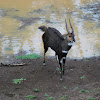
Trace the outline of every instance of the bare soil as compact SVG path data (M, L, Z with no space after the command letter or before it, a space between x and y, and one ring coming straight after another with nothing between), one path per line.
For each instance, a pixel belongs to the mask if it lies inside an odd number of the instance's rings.
M59 72L55 73L56 68L58 65L56 60L55 57L47 57L46 62L46 66L42 66L43 58L39 58L31 60L29 59L23 60L21 61L25 63L28 65L20 66L0 66L0 100L29 100L24 97L28 95L33 95L37 97L35 100L100 100L100 57L94 58L96 57L91 58L78 60L72 59L67 59L65 68L66 66L65 75L64 74L63 79L62 83L59 79L60 77ZM19 84L15 84L11 81L14 79L21 79L19 78L23 78L27 80L25 80ZM39 89L39 92L34 92L33 89ZM52 98L53 96L53 99L49 99ZM93 97L90 99L88 98ZM83 91L82 92L82 93L79 92Z

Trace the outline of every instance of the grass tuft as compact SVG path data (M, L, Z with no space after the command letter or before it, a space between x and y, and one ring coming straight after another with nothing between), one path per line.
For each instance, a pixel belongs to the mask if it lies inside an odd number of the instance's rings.
M78 92L80 93L90 93L88 92L90 91L86 90L83 89Z
M41 56L33 54L29 54L27 55L18 56L15 58L20 59L20 58L23 59L37 59L35 58L41 57Z
M25 80L27 79L19 78L21 79L14 79L12 80L14 84L20 84Z
M33 89L34 92L39 92L39 89Z
M27 99L30 100L36 99L36 96L30 95L28 95L24 97Z

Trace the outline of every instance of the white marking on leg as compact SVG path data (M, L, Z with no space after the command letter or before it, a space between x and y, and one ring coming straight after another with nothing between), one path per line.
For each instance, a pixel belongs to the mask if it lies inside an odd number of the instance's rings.
M66 59L66 57L63 57L63 59Z
M60 62L62 65L62 60L64 59L61 59Z
M58 62L58 55L56 55L56 58Z
M62 81L62 78L60 78L60 81Z
M62 53L68 53L68 51L62 50Z
M43 63L43 67L44 66L47 64Z

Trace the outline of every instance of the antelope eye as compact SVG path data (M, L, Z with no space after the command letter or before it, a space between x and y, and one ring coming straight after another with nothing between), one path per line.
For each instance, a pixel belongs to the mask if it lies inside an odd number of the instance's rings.
M69 37L71 37L70 35Z

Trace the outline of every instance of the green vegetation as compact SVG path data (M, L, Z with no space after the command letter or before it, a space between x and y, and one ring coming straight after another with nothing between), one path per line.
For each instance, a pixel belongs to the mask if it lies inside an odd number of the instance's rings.
M18 56L15 58L20 59L18 58L25 59L34 59L40 57L41 57L41 56L33 54L29 54L27 55Z
M52 97L47 97L46 100L53 100L55 99L51 96Z
M62 87L66 90L67 90L67 87L65 86Z
M97 88L98 91L100 91L100 88Z
M86 76L81 76L80 79L84 79L85 77Z
M50 96L46 93L43 95L46 97Z
M39 89L33 89L34 92L39 92Z
M77 86L73 89L76 90L78 89L78 86Z
M100 88L97 88L98 92L97 90L97 93L100 93Z
M15 11L19 11L17 8Z
M88 62L90 60L84 60L84 62Z
M27 79L19 78L21 79L14 79L12 80L14 84L20 84L25 80Z
M27 99L30 100L36 99L36 96L30 95L28 95L24 97Z
M80 93L90 93L88 92L90 91L86 90L83 89L78 92Z
M97 100L95 98L91 97L89 97L88 100Z
M62 96L61 95L61 100L66 100L68 96L66 95Z
M51 96L50 96L46 93L43 95L47 98L44 100L55 100L55 98L54 98Z

